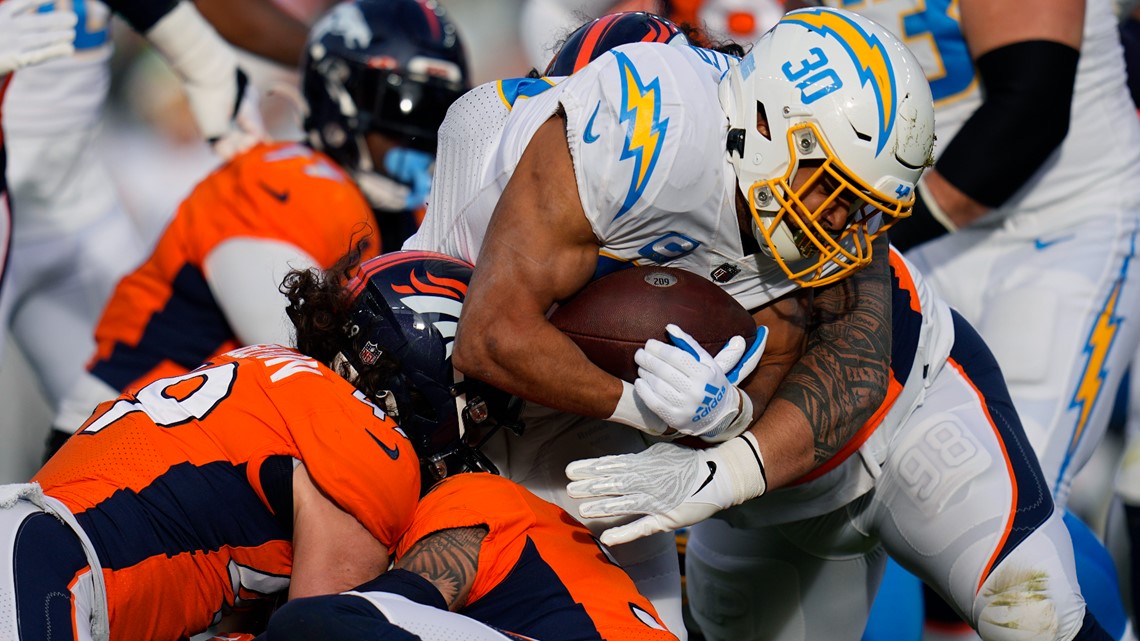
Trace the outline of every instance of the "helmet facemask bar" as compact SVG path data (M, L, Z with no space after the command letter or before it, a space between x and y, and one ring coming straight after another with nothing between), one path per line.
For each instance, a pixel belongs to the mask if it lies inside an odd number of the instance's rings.
M791 280L802 286L812 287L826 285L842 278L870 263L872 256L872 242L901 218L909 216L914 202L913 192L906 201L886 195L857 179L832 152L814 122L804 122L789 127L787 134L790 161L786 173L774 179L757 181L748 189L748 202L753 221L753 231L766 254L773 258ZM822 215L838 201L849 210L843 230L833 231L824 227ZM793 189L792 182L805 161L818 160L819 164L808 178ZM822 182L826 198L812 210L804 203Z

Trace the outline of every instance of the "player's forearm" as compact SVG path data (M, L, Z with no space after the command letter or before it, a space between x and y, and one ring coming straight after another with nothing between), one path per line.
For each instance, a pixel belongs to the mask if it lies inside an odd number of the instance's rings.
M611 415L622 393L621 381L604 372L589 362L578 347L566 336L542 318L534 319L528 323L512 322L504 317L486 326L466 317L469 312L465 304L465 317L459 326L452 358L454 365L460 372L488 383L531 402L562 411L597 418L605 418Z
M490 528L481 525L472 527L447 529L435 532L420 540L400 559L395 564L395 568L413 572L429 582L439 591L450 611L456 611L465 606L476 578L481 545Z
M235 46L292 68L298 65L307 35L307 27L267 0L247 0L235 3L228 0L194 0L197 7L202 14L215 28L223 38Z
M815 300L815 325L809 335L807 351L787 375L765 412L752 428L767 462L768 488L782 487L833 457L870 417L886 397L891 351L891 300L886 241L878 240L874 249L876 258L871 265L852 276L818 293Z

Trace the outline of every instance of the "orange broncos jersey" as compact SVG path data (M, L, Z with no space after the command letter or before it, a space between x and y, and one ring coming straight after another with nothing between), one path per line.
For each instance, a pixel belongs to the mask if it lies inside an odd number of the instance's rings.
M229 608L288 587L292 561L292 478L295 458L304 463L315 484L391 549L409 525L420 493L419 464L410 442L398 427L349 383L316 361L284 347L262 345L237 350L182 376L157 380L138 391L101 404L84 426L35 476L45 493L62 501L74 514L95 548L106 582L112 641L173 641L201 631Z
M349 176L325 155L293 142L258 145L210 174L182 203L147 260L117 285L95 330L96 352L88 366L91 373L118 391L132 390L154 379L184 373L219 354L240 346L205 280L202 263L221 242L240 237L286 242L309 254L321 267L328 267L349 251L352 242L372 233L366 259L376 254L380 241L375 232L371 209Z
M477 574L466 605L458 612L503 631L545 641L574 641L603 639L607 641L676 641L676 637L666 630L649 601L639 593L630 577L608 557L608 553L586 528L559 507L540 499L523 487L500 476L483 473L464 473L444 480L422 499L409 529L397 546L397 560L428 534L446 529L484 525L490 529L479 551Z

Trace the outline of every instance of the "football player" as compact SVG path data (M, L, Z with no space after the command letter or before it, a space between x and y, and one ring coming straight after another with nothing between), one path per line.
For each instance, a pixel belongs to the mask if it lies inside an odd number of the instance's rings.
M1140 303L1136 242L1140 224L1140 124L1128 90L1116 15L1118 3L1108 0L1045 0L1038 4L995 1L864 3L830 0L825 4L847 7L892 28L915 53L931 85L936 107L936 163L918 185L915 215L892 230L891 239L929 279L938 292L976 327L995 352L1026 431L1059 507L1065 509L1073 479L1102 440L1121 378L1140 344L1140 324L1126 319ZM1103 546L1087 533L1074 533L1074 540L1093 544L1077 546L1078 571L1086 599L1116 638L1131 638L1109 557ZM1073 528L1088 529L1071 515L1065 521Z
M277 285L288 269L309 266L328 267L352 246L353 239L371 234L369 256L378 253L382 235L402 233L378 219L403 216L422 202L430 183L437 128L448 106L466 89L466 61L457 30L440 6L429 0L362 0L338 4L314 25L302 64L304 92L310 110L305 122L309 142L263 144L239 155L204 180L183 202L147 260L118 284L95 331L97 349L84 376L64 400L51 439L57 445L79 426L97 403L160 377L179 374L239 345L288 342L290 329Z
M928 86L907 48L879 26L844 10L812 9L789 14L740 61L705 50L641 42L616 48L562 81L503 82L458 101L441 128L440 159L424 225L405 245L477 260L453 355L456 368L543 406L527 414L525 437L488 443L488 455L540 496L576 509L608 543L619 544L671 531L743 502L731 517L748 543L716 550L736 562L736 549L748 560L723 572L698 567L703 583L690 593L721 602L712 638L857 638L870 598L867 591L876 581L887 551L913 565L992 639L1006 639L1005 616L1042 623L1043 638L1103 638L1103 630L1086 612L1074 579L1070 543L984 344L886 244L881 232L911 211L914 185L932 155L933 109ZM667 264L696 272L718 282L770 330L764 359L749 379L758 351L733 340L715 357L697 348L681 328L669 327L672 345L651 340L638 356L639 378L630 384L601 372L545 318L547 310L602 273L636 264ZM647 449L638 431L615 429L614 421L655 436L674 430L718 444L704 450L664 442ZM1030 599L1017 600L1024 571L1042 580ZM622 453L570 464L570 501L561 466L578 457ZM474 132L465 122L497 123ZM712 520L697 527L734 529ZM668 535L661 555L673 554ZM663 606L662 619L677 631Z
M67 43L74 53L15 75L7 96L3 123L7 132L8 176L14 213L12 251L6 289L0 297L0 328L19 345L51 411L58 411L61 400L80 377L94 346L93 332L100 313L118 280L141 263L148 250L121 200L99 148L102 114L111 82L112 44L110 10L116 11L150 43L180 79L200 132L223 154L234 154L262 137L254 103L242 88L246 84L234 51L198 13L195 3L166 0L64 0L33 3L45 12L38 18L60 17L79 21ZM229 3L229 23L241 23L241 17L270 0ZM279 41L290 41L289 33L308 30L297 22L293 31L279 35ZM288 64L295 66L302 50L298 44ZM34 468L13 474L9 469L9 478L25 478ZM9 423L5 429L30 429ZM283 20L271 24L280 30Z
M417 508L411 525L394 550L395 568L346 594L292 601L272 616L266 641L332 638L350 641L415 636L422 639L485 638L501 640L521 637L551 641L586 639L675 641L629 578L585 528L558 507L541 500L518 485L491 473L495 468L468 439L486 440L490 432L475 422L486 413L496 417L492 429L507 426L517 432L518 401L480 383L454 375L450 359L456 316L460 318L471 270L454 259L424 252L395 252L367 263L357 286L349 285L358 301L352 322L325 323L333 331L360 331L355 343L362 349L342 354L349 371L366 370L366 362L380 354L393 356L399 366L386 382L385 405L400 425L412 426L408 435L432 435L431 445L417 445L418 450L438 452L424 458L423 479L431 488ZM343 297L344 284L333 272L321 280L311 273L290 298L302 302Z
M384 571L401 535L409 528L423 485L452 471L493 469L465 442L463 426L488 432L517 421L517 404L499 391L471 380L454 382L450 370L417 368L445 360L471 266L449 257L414 254L387 255L358 266L358 252L347 255L327 272L326 287L316 272L292 271L283 284L299 350L273 345L248 346L221 356L191 372L157 381L101 405L83 428L28 484L0 486L0 636L6 639L178 640L200 632L226 615L287 591L290 598L336 593L364 583ZM385 407L402 416L398 427Z
M72 13L64 11L43 14L35 11L40 4L39 0L7 0L0 3L0 114L13 71L67 55L74 51L76 16ZM3 126L0 122L0 290L2 292L11 241L10 234L12 224L6 175L7 155Z

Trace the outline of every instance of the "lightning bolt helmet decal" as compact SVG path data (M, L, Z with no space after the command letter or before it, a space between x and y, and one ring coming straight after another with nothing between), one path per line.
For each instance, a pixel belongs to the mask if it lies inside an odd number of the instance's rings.
M848 16L841 13L814 8L790 14L781 22L785 24L798 24L836 39L848 53L863 86L870 85L877 99L879 116L876 155L881 153L888 139L896 118L897 87L893 68L884 44L877 35L868 32Z

